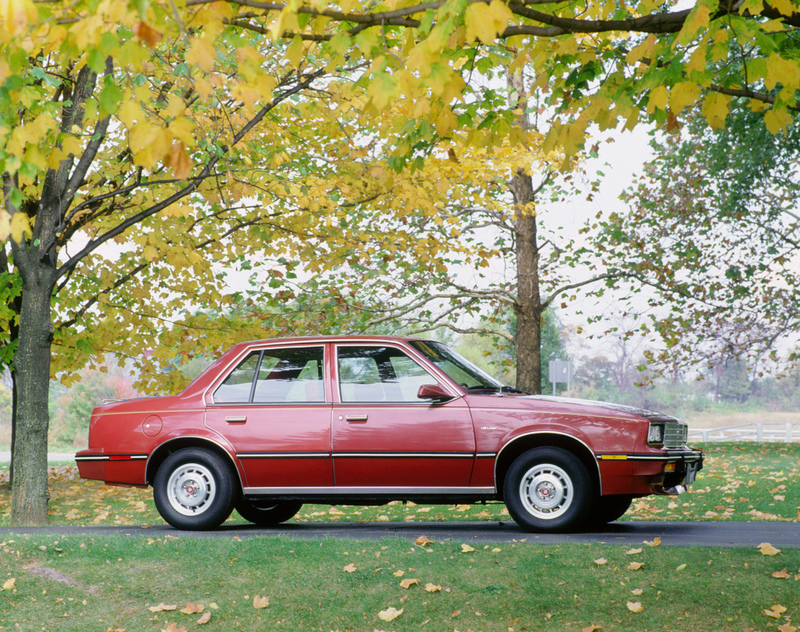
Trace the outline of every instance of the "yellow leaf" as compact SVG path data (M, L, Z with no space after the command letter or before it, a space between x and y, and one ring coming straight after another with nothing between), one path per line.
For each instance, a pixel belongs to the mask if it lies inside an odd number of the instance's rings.
M791 575L787 572L789 568L785 568L781 570L771 573L771 576L775 578L782 579L790 579Z
M351 573L355 572L357 570L356 566L352 563L350 563L343 568L344 572Z
M0 0L0 24L11 36L19 34L26 30L30 24L35 22L38 18L38 12L32 0Z
M10 590L14 588L15 588L16 578L9 578L9 579L5 581L2 587L3 590Z
M172 611L177 609L177 605L168 605L163 602L162 601L159 605L150 607L147 609L153 612Z
M256 595L253 600L253 607L256 609L262 609L267 608L270 604L270 600L268 596L263 597Z
M200 625L206 624L210 621L211 617L211 612L207 611L197 620L197 624Z
M757 547L762 554L766 556L774 556L780 553L780 550L774 547L769 543L761 543Z
M491 4L481 3L469 4L465 15L466 37L467 42L472 42L477 39L486 44L492 43L498 35L504 31L513 15L507 5L500 0L492 0Z
M425 591L430 593L439 592L442 590L441 586L428 582L425 586Z
M398 618L403 612L404 608L398 610L394 607L390 607L390 608L383 610L378 613L378 617L383 621L388 622L392 621Z
M796 632L797 628L793 626L789 623L788 622L778 627L779 632Z
M772 108L765 113L764 118L765 125L769 132L773 134L777 134L793 122L793 118L787 109L781 108L778 109Z
M724 128L727 115L729 111L729 99L723 95L716 93L710 93L705 99L702 108L702 112L706 120L712 128L717 129Z
M640 548L637 548L633 549L628 549L630 550L626 551L626 555L633 555L638 554L642 552L642 549Z
M653 541L643 541L644 544L651 547L657 547L661 545L661 537L655 537Z
M648 111L652 112L657 108L666 111L670 96L665 86L661 85L651 91L648 104Z
M595 564L596 564L599 566L605 565L607 564L607 560L604 558L603 557L593 560Z
M194 37L186 55L186 63L196 65L202 70L209 73L214 67L216 60L216 52L213 45L208 39L201 37Z
M464 553L468 553L473 552L476 550L474 548L467 544L461 544L461 552Z
M781 605L777 604L772 606L769 610L762 610L762 613L770 617L775 619L779 619L781 614L786 613L786 608Z
M32 230L27 216L23 213L18 212L13 214L10 226L10 231L11 237L15 242L20 243L23 241L26 236L32 236Z
M183 143L179 141L172 144L170 152L165 158L164 163L166 166L171 168L175 177L181 180L185 179L190 175L193 163Z
M582 630L580 631L583 632L595 632L599 630L603 629L602 626L596 625L591 625L580 629Z
M644 565L644 563L640 562L631 562L627 567L628 570L633 570L633 571L641 569Z
M422 536L418 537L415 541L415 545L422 547L432 544L432 540L431 540L426 536Z
M419 580L415 579L408 578L401 581L400 584L401 587L407 590L408 589L413 585L419 585Z
M634 613L641 613L644 609L640 602L633 602L627 601L627 609Z
M179 611L184 614L196 614L201 612L204 610L204 606L201 604L187 603L184 608Z

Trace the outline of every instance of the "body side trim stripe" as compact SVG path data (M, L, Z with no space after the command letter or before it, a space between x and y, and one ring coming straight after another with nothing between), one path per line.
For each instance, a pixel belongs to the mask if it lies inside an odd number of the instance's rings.
M497 491L492 487L244 487L244 495L286 495L293 494L313 496L348 495L367 495L371 494L390 495L402 495L406 494L417 495L440 495L449 494L472 495L494 495Z

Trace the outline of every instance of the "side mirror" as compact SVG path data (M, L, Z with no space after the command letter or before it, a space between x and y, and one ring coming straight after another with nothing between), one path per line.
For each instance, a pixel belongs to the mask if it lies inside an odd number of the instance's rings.
M452 394L439 384L428 384L420 386L417 396L420 399L427 399L431 400L435 403L441 403L450 400L454 398Z

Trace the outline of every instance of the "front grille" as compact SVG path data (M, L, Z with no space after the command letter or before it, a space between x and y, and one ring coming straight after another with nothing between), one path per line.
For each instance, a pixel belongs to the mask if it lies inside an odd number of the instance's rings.
M688 428L687 424L677 421L672 422L666 422L664 428L664 448L670 449L683 447L686 443L688 438Z

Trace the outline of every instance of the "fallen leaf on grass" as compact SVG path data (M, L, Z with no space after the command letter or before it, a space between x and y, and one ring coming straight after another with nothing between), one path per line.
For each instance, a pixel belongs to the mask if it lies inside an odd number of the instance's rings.
M198 614L204 610L204 606L201 604L187 603L184 608L179 611L184 614Z
M148 610L155 613L157 612L177 610L177 605L168 605L162 602L158 605L149 607Z
M762 613L770 617L775 619L779 619L781 614L786 613L786 608L779 604L777 604L772 606L769 610L762 610Z
M425 590L430 593L439 592L442 590L441 586L428 582L425 586Z
M796 632L797 628L793 626L789 623L787 622L786 624L779 626L778 627L779 632Z
M635 549L630 549L624 554L629 555L633 555L638 554L642 552L642 548L633 548Z
M607 560L604 558L603 557L593 560L595 564L596 564L599 566L605 565L607 564Z
M16 582L16 578L10 578L4 582L2 588L4 590L10 590L14 588Z
M351 573L355 572L357 570L356 566L352 563L346 565L343 569L344 572Z
M207 611L198 619L197 624L200 625L206 624L210 621L211 617L211 612Z
M418 579L414 579L408 578L410 579L405 579L400 582L400 586L405 589L409 589L412 585L418 585L419 583Z
M473 552L476 550L474 548L467 544L461 544L461 552L464 553L468 553Z
M782 579L790 579L791 575L787 572L789 570L786 568L782 569L782 570L771 573L771 576L775 578Z
M432 540L428 538L429 537L423 535L417 538L414 543L416 545L422 547L432 544Z
M602 629L602 626L596 625L591 625L580 629L582 630L580 631L583 632L595 632Z
M378 617L383 621L389 622L396 619L403 613L404 609L397 610L396 608L390 606L390 608L383 610L378 613Z
M766 556L774 556L780 553L780 549L776 548L769 543L762 543L758 545L759 552Z
M640 562L631 562L627 567L628 570L633 570L633 571L641 569L644 565L644 563Z
M657 547L661 545L661 537L655 537L652 541L648 541L646 540L642 543L650 547Z
M627 609L634 613L639 613L643 612L644 608L640 602L633 602L627 601Z
M268 607L270 603L269 596L261 597L260 595L256 595L253 600L253 607L256 609L263 609Z
M186 628L184 627L178 627L176 624L172 623L168 623L166 629L162 629L162 632L186 632Z

